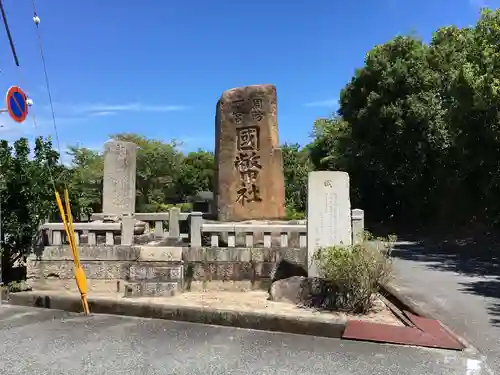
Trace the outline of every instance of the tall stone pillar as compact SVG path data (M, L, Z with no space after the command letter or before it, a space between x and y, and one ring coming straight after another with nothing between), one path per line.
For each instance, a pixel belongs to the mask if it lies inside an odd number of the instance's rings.
M215 147L216 171L214 198L218 219L224 221L279 219L285 217L285 192L283 168L283 158L278 139L277 110L277 100L276 87L272 85L255 85L228 90L223 93L217 105L216 118L216 143Z
M111 215L123 215L135 213L136 185L136 157L137 147L135 143L120 141L110 141L105 143L104 162L103 195L103 213Z

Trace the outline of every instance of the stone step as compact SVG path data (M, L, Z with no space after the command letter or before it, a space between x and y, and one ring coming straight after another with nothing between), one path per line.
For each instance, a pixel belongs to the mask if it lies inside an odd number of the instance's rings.
M136 283L128 283L125 287L124 297L168 297L176 295L177 293L181 291L181 284L178 282L140 282Z

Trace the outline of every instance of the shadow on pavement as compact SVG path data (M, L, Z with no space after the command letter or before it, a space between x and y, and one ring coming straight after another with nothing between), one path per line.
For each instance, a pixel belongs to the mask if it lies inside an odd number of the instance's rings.
M472 276L500 276L500 245L497 243L486 243L482 241L481 243L466 243L458 241L447 241L439 243L427 241L419 242L401 242L397 243L392 253L394 257L402 259L425 263L429 268L441 271L455 272Z
M441 242L433 241L407 242L398 242L391 254L396 258L418 262L433 270L456 273L470 277L471 281L461 282L459 292L473 294L494 299L492 306L488 308L491 324L500 327L500 243L496 241L488 241L484 240L479 241L451 240Z
M496 277L491 279L486 280L482 280L460 283L462 286L461 292L474 294L495 299L495 303L491 306L488 306L488 313L490 317L490 323L495 326L500 327L500 302L496 302L497 300L500 301L500 277Z
M490 319L491 324L495 326L500 327L500 303L496 303L496 304L489 308L489 314L493 316L494 317Z

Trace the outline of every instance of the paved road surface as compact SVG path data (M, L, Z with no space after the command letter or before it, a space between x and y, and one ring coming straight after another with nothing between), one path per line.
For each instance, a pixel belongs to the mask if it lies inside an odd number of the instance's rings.
M426 309L434 312L437 317L456 332L467 339L483 354L487 357L486 361L496 374L500 374L500 278L500 268L493 255L481 254L474 248L470 254L466 249L460 254L452 248L443 249L432 246L424 246L409 242L399 242L394 253L396 260L396 283L406 294L411 296L422 304Z
M315 374L360 375L449 374L478 375L489 374L479 361L467 359L460 353L454 352L344 341L313 337L155 320L101 315L88 317L59 311L4 305L0 306L0 366L2 374L14 375L19 374L46 375L95 374L125 375L138 374L204 374L253 374Z

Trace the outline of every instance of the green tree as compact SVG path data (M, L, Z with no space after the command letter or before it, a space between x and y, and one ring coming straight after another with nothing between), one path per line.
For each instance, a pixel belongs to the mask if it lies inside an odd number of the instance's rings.
M303 215L305 213L307 201L307 192L308 174L312 169L312 165L310 161L308 149L303 148L301 149L299 144L285 144L281 146L281 148L283 155L283 164L285 183L286 205L289 216L294 217L297 213Z
M180 171L178 179L176 182L177 186L177 198L182 202L186 201L189 196L192 196L201 191L212 191L214 180L215 161L213 152L210 152L199 149L198 151L189 153L182 159Z
M484 10L476 26L468 28L446 27L436 31L429 45L413 36L396 38L371 50L366 56L365 63L341 92L339 112L331 119L325 119L315 123L314 140L309 146L312 160L316 168L347 170L351 176L351 185L360 204L372 218L381 220L392 217L415 223L434 222L440 218L459 224L473 219L490 222L500 217L500 143L500 44L500 11Z
M437 75L431 68L428 61L428 47L421 41L412 37L398 37L384 45L378 46L368 53L364 67L358 71L351 81L341 92L339 114L351 125L351 147L355 156L350 160L348 168L352 175L353 183L360 187L362 206L383 218L393 215L399 217L410 212L417 220L427 215L419 209L429 207L425 204L433 202L432 195L436 187L432 177L434 166L439 165L443 152L449 145L448 125L445 120L446 112L440 97Z
M82 215L90 215L97 212L102 212L102 194L103 172L103 157L102 153L82 147L74 146L70 146L68 153L72 158L70 169L70 186L69 190L71 195L72 207L73 213L77 219Z
M111 135L111 139L133 142L138 146L137 157L137 175L136 184L137 190L136 212L154 212L160 210L163 204L170 203L179 203L176 196L177 188L176 183L181 172L183 155L178 149L179 143L174 140L168 143L159 140L149 139L143 136L136 134L123 134Z
M498 198L500 191L500 70L500 11L484 10L475 27L461 30L448 30L448 39L436 37L433 43L435 50L446 51L453 56L453 73L445 75L446 80L443 86L443 95L447 100L450 124L454 138L453 166L455 170L452 181L455 186L460 186L459 195L461 211L466 212L468 217L485 222L498 221L500 216L500 202Z
M27 138L22 138L15 142L11 148L6 140L0 141L0 160L2 228L1 240L3 281L7 283L11 281L13 276L11 272L17 261L21 260L32 250L39 233L39 227L46 219L58 217L54 193L55 189L61 189L67 176L65 168L57 163L59 155L53 149L50 139L39 138L35 139L34 156L30 159L30 150Z

